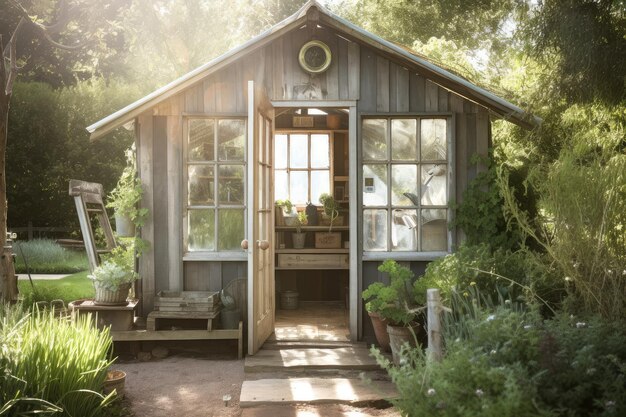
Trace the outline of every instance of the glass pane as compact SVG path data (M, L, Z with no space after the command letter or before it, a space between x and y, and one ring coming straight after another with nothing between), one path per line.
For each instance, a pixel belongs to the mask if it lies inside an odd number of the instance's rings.
M305 204L308 199L308 171L291 171L290 176L290 199L293 204Z
M280 169L287 168L287 135L279 134L281 135L275 135L275 162L274 162L276 169Z
M325 171L311 171L311 188L310 199L313 204L319 204L319 197L322 193L326 193L330 194L330 176L329 171L323 170Z
M241 165L224 165L219 167L218 188L219 204L235 204L239 205L244 203L244 167Z
M365 119L362 126L363 158L365 160L383 160L387 159L387 147L386 143L387 131L387 119Z
M392 181L392 205L405 206L418 205L419 201L418 194L417 165L410 165L392 165L391 169Z
M392 250L399 251L417 251L417 227L418 223L417 216L417 210L393 210L391 237Z
M188 205L214 205L214 165L188 165Z
M284 200L289 198L287 176L287 172L283 170L277 171L275 173L275 181L274 196L275 200Z
M211 161L215 159L214 154L214 129L215 121L212 119L193 119L189 121L188 144L188 161Z
M329 136L326 134L315 134L311 136L311 168L329 168L330 163L329 160Z
M289 164L291 168L308 168L308 136L300 134L294 134L290 136L290 164Z
M421 251L447 251L447 220L446 209L425 209L421 211L421 238L422 242Z
M221 160L236 161L243 161L245 153L245 121L236 119L227 119L225 120L219 120L218 129L218 145L219 159Z
M391 135L392 159L397 160L417 160L417 121L414 119L393 119L391 127Z
M218 212L218 250L223 251L241 251L241 242L244 238L244 232L245 222L243 209L220 209Z
M215 250L215 209L202 209L200 210L189 210L188 215L188 250L191 251L210 250L211 251Z
M422 205L447 205L447 166L444 164L427 164L421 166L421 201Z
M421 119L421 155L422 160L447 160L446 119Z
M383 164L378 165L363 165L363 205L370 206L380 206L387 205L387 165Z
M363 251L387 251L387 210L381 209L366 209L363 213Z

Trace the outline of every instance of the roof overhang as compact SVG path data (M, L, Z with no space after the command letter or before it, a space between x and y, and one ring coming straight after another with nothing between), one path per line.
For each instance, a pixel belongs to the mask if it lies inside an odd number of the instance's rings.
M307 21L307 15L311 8L317 8L319 23L339 31L356 41L360 42L404 63L437 84L485 107L504 119L528 129L538 126L542 121L509 102L430 62L394 44L364 30L327 10L314 0L310 0L297 12L256 37L201 66L116 112L87 127L92 139L96 139L121 126L163 101L177 94L215 72L227 66L243 56L263 47L275 39L292 30L299 27Z

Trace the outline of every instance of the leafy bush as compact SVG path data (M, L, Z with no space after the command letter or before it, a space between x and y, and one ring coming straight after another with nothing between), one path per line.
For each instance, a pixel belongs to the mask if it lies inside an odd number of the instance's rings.
M62 416L92 416L105 415L104 409L115 397L115 393L104 397L101 392L106 376L107 369L112 363L109 354L112 343L108 330L100 331L92 326L90 316L80 316L74 323L68 320L55 318L53 314L36 312L30 315L23 316L18 308L5 306L0 312L0 338L3 342L0 352L0 401L3 405L0 409L0 414L15 415L32 414L45 412Z
M88 269L88 262L84 252L79 252L66 250L52 240L46 239L36 239L29 241L18 241L13 243L13 250L16 255L16 262L15 267L17 273L27 273L26 262L31 273L74 273Z

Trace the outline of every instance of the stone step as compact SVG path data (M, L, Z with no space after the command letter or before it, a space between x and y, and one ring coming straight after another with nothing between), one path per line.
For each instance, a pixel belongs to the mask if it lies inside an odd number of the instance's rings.
M273 350L288 349L324 348L332 349L341 348L366 348L367 346L365 342L335 341L305 340L290 341L288 340L268 340L263 345L262 349Z
M257 372L319 370L379 370L379 366L366 348L355 347L347 348L315 348L303 349L261 350L254 355L245 357L244 369L246 373Z
M316 405L302 404L295 405L268 405L251 407L242 409L241 417L292 417L296 416L307 417L317 416L330 417L401 417L401 413L396 409L385 405L382 409L377 405L374 407L359 407L342 404L320 404Z
M303 403L310 404L339 404L362 405L377 403L397 397L397 392L393 383L386 381L375 381L367 382L360 379L334 378L289 378L287 379L266 379L251 381L244 381L241 391L240 400L240 407L245 408L266 405L282 405Z

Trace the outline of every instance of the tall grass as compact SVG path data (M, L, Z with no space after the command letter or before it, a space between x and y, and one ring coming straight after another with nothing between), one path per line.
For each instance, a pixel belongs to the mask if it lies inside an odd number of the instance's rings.
M101 393L107 370L112 363L109 352L113 343L108 330L100 331L92 326L89 317L80 317L74 322L64 319L57 319L52 312L35 312L31 314L23 314L20 307L5 306L0 312L0 401L3 405L0 409L0 415L17 415L47 413L62 416L95 416L104 415L104 409L115 397L114 393L105 397Z
M46 239L36 239L29 241L18 241L13 244L13 250L16 255L16 273L27 273L26 263L31 273L71 273L83 271L88 269L88 262L84 252L79 252L66 250L52 240Z

